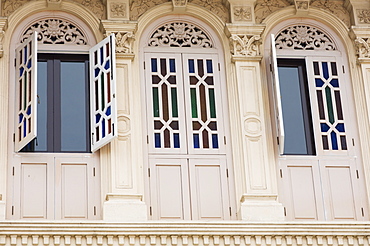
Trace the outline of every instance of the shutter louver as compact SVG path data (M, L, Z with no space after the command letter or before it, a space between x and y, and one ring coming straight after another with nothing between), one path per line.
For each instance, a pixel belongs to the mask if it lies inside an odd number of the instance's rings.
M285 138L284 127L283 116L282 112L281 97L279 79L277 62L277 58L275 44L275 38L273 34L271 34L271 59L272 85L274 93L275 112L276 116L277 127L277 131L279 142L279 151L280 155L284 155L284 142Z
M15 151L18 152L37 136L37 33L35 32L16 49L16 101L15 132Z
M116 91L115 60L115 36L112 34L90 49L90 97L91 119L91 132L92 136L91 149L94 152L111 141L117 136L117 124L116 101L115 95Z

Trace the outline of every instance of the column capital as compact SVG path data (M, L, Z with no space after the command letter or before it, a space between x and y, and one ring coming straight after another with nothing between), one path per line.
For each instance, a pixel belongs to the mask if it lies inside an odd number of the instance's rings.
M5 17L0 17L0 58L4 57L3 56L4 51L3 48L3 42L5 33L7 26L7 18Z
M354 41L354 42L356 46L356 53L358 58L358 62L361 63L369 63L370 61L370 26L366 27L362 26L351 27L350 35Z

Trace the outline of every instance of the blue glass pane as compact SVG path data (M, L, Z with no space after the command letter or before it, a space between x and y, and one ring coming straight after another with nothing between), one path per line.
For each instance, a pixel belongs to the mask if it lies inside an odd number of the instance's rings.
M193 59L189 59L188 61L189 69L189 73L194 73L195 72L194 65L194 60Z
M161 146L160 133L156 133L154 134L155 136L155 148L161 148Z
M19 114L19 123L21 123L23 119L24 115L23 117L23 114Z
M31 113L31 106L28 106L27 110L26 114L27 112L27 115L30 115Z
M151 61L152 72L157 72L158 71L157 66L157 59L156 58L152 58Z
M24 66L26 64L27 60L27 46L25 46L24 49L24 61L23 59Z
M338 146L336 133L335 132L331 132L332 149L334 150L338 150Z
M175 66L175 59L171 59L169 60L170 64L170 72L176 72L175 69L176 71Z
M206 60L207 72L208 73L213 73L213 71L212 60Z
M322 123L320 124L321 126L321 132L327 132L330 128L326 123Z
M339 87L339 83L338 79L332 79L330 83L332 86L338 88Z
M219 147L218 144L218 135L216 134L212 134L212 145L214 149L217 149Z
M323 62L322 65L323 73L323 77L326 79L330 78L329 77L328 65L327 62Z
M20 69L20 75L18 76L22 77L23 76L24 68L22 67L20 67L19 71Z
M345 132L345 130L344 123L339 123L338 125L337 123L336 129L340 132Z
M24 120L23 123L23 137L26 137L27 133L26 128L27 130L27 123L26 122L28 121Z
M99 114L97 114L96 117L96 123L100 123L99 122L101 118L101 115Z
M316 84L316 87L321 87L325 84L324 83L321 79L316 78L315 80Z
M105 131L106 125L105 127L106 123L105 119L103 119L102 122L102 138L104 138L106 134L106 129Z
M179 135L178 133L174 133L173 138L174 136L174 148L180 148Z
M110 105L107 109L105 114L108 116L112 115L111 114L111 107Z
M98 77L100 72L100 69L99 68L95 68L95 77Z
M200 147L199 140L199 134L193 134L194 149L195 148L199 148Z
M103 65L104 59L103 51L103 47L101 47L100 50L100 65Z
M110 67L110 62L109 58L106 62L105 67L104 65L104 69L108 70Z
M27 67L28 69L31 68L32 64L32 61L31 58L28 62Z

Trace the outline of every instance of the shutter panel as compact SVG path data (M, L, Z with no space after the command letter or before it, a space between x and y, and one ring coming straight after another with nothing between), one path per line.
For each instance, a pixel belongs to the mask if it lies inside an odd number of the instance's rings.
M37 33L35 32L22 44L16 49L16 113L17 111L15 122L16 122L15 133L15 152L19 151L37 136Z
M90 97L91 119L91 132L92 136L91 149L94 152L111 141L117 136L117 124L116 101L115 94L116 90L115 61L115 36L112 34L90 49Z
M275 38L273 34L271 34L271 68L273 77L272 82L273 90L274 92L275 110L276 115L277 119L277 132L279 140L279 152L281 156L284 152L284 127L281 100L280 88L277 62L277 58L275 44Z

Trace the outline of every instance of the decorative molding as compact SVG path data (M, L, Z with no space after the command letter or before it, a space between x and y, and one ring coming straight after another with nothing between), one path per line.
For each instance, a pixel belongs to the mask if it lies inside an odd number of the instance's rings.
M256 23L262 23L267 16L268 16L272 13L280 9L288 6L291 5L287 0L257 0L256 2L255 9Z
M355 39L355 43L357 48L357 52L358 58L370 58L370 38L364 38L358 37Z
M183 47L194 47L211 48L213 47L213 43L206 33L198 27L194 25L186 23L180 22L169 23L164 25L160 27L152 34L148 43L148 46Z
M309 50L337 50L335 43L331 39L327 34L317 28L309 26L301 25L292 26L288 27L280 32L276 37L276 48L279 49Z
M115 2L111 2L113 3L110 3L109 12L110 10L110 17L113 18L127 18L128 13L127 12L127 8L126 3Z
M338 18L344 22L347 27L350 27L351 22L350 21L350 14L346 7L345 6L345 0L312 0L310 4L310 7L314 7L318 8L323 9L330 12L336 16Z
M155 6L169 1L170 0L133 0L131 1L130 12L130 19L132 20L136 20L149 9Z
M71 2L77 2L81 4L87 8L92 12L100 19L105 19L106 17L106 6L103 2L102 0L74 0Z
M21 42L25 40L36 31L39 33L37 39L39 43L46 44L62 44L83 45L87 45L87 40L85 36L82 32L77 26L70 22L65 20L52 18L54 19L48 19L40 20L30 26L22 35Z
M236 21L252 21L252 8L249 6L234 6L233 9L233 20Z
M370 9L358 9L357 12L357 16L359 23L367 24L370 23Z
M173 5L175 8L178 7L186 7L187 5L188 0L172 0Z
M116 53L133 54L132 48L133 44L134 39L135 41L135 36L133 32L131 31L119 31L115 32L107 32L106 36L107 35L108 36L112 33L116 34L115 35L116 41Z
M260 35L252 35L236 34L232 34L230 38L231 44L231 51L234 56L244 56L251 57L258 56L260 55L260 51L261 39Z
M225 2L227 1L219 0L188 0L193 4L195 4L203 7L207 9L216 15L220 18L225 22L229 22L230 19L229 12L228 8L225 6Z
M3 48L3 41L5 33L6 32L0 29L0 58L4 57L3 56L4 51Z
M3 16L8 16L13 13L16 9L22 6L26 3L32 0L3 0L2 6L3 6L2 12Z
M297 11L308 11L309 7L309 0L296 0L295 2L295 6Z

